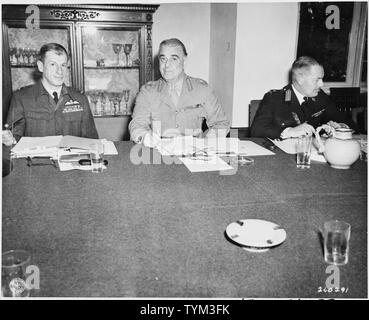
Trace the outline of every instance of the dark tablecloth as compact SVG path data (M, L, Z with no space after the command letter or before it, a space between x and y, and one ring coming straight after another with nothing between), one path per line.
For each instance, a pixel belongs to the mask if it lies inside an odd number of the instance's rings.
M217 172L192 173L182 164L146 164L134 165L130 160L131 141L116 143L119 156L106 156L109 162L108 169L99 174L77 170L61 172L51 166L27 167L24 159L15 159L13 172L3 178L2 239L3 251L19 248L29 250L32 255L32 263L40 268L40 290L34 291L33 296L92 297L151 297L302 298L367 298L367 163L359 160L348 170L333 169L327 164L313 162L309 170L296 169L295 155L285 154L277 148L276 155L254 157L254 165L241 167L233 175L221 175ZM322 292L328 276L323 256L321 231L324 221L333 219L345 220L352 225L349 264L340 267L340 286L349 290L339 293ZM287 239L283 244L264 253L251 253L227 240L225 230L229 223L246 218L265 219L276 223L286 229ZM253 139L259 143L263 140Z

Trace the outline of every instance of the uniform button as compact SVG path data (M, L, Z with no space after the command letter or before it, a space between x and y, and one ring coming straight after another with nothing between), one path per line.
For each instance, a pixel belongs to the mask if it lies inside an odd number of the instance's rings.
M180 111L176 110L175 113L178 114L178 112Z
M179 125L177 123L176 128L179 128Z

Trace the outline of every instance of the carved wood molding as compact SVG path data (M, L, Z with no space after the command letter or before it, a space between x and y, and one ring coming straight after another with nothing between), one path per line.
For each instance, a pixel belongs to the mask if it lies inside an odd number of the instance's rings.
M138 4L126 4L116 5L112 4L110 5L106 4L98 5L84 4L86 5L80 4L49 4L48 7L55 7L76 8L87 9L102 10L106 9L111 10L116 10L137 11L142 11L155 12L158 8L160 5Z
M152 58L153 60L152 53L152 32L151 25L147 25L146 28L147 35L146 48L146 53L147 51L146 58L146 81L148 81L152 80L153 68L153 63Z
M56 9L50 11L50 15L53 16L58 19L63 20L83 20L81 21L94 19L100 15L100 13L95 11L77 10L62 10Z

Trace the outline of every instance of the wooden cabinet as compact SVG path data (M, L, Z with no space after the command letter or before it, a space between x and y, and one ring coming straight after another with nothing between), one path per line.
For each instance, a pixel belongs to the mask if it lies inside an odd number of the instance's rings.
M57 42L64 46L70 54L69 75L65 80L66 84L86 94L90 102L90 105L100 137L116 141L129 139L128 126L137 93L142 85L153 78L152 43L152 31L153 15L158 5L129 4L125 5L44 5L40 6L12 5L2 5L3 49L3 117L5 121L13 91L35 82L41 76L36 67L37 52L44 43Z

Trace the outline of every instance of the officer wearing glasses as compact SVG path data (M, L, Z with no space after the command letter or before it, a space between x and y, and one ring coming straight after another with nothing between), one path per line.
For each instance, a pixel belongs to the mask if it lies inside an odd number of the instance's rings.
M159 143L161 138L168 138L180 135L190 135L198 137L225 137L229 130L229 123L217 97L205 81L185 75L184 67L187 56L187 52L183 43L177 39L169 39L161 42L159 50L159 67L162 78L148 83L142 87L137 97L132 119L129 125L131 140L153 148ZM201 131L204 118L209 129L205 132Z

